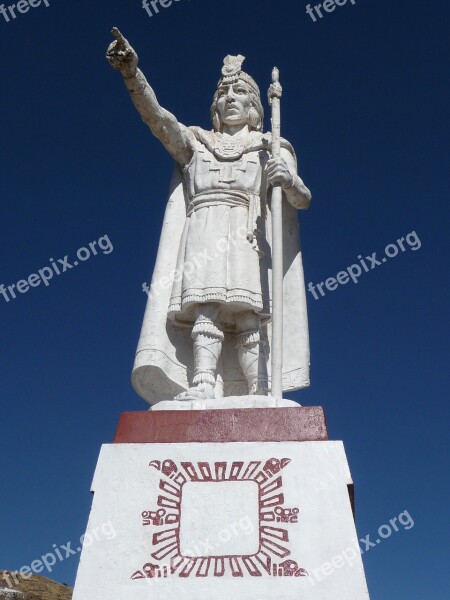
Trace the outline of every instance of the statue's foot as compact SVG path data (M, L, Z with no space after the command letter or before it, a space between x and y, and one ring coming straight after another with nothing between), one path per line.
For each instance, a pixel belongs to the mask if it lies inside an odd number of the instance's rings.
M174 400L182 400L186 401L193 400L206 400L215 398L214 387L213 385L206 383L201 383L197 385L190 388L186 391L176 396Z

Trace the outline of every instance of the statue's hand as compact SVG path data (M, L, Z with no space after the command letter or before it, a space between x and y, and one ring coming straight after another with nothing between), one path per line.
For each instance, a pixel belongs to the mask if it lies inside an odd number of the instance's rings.
M294 182L294 177L290 171L286 161L281 157L277 158L273 158L268 161L266 167L266 171L269 182L273 185L279 184L284 190L292 186Z
M111 66L115 69L120 71L125 78L133 77L136 74L138 62L138 56L127 40L125 39L117 28L113 28L111 33L116 39L110 45L107 50L106 57Z

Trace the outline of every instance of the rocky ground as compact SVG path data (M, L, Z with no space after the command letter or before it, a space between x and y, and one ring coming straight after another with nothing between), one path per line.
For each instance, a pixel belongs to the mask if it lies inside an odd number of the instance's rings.
M72 597L72 589L68 587L41 576L34 575L26 580L18 576L19 584L16 584L9 571L0 571L0 600L70 600Z

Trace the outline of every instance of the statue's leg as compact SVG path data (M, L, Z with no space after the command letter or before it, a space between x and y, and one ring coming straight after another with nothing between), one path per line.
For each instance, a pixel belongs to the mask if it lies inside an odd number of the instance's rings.
M243 373L247 381L248 389L250 395L268 395L268 384L267 363L264 346L260 329L260 319L258 315L251 311L239 314L236 318L238 328L240 332L237 337L236 347L237 347L239 363Z
M192 331L192 335L194 351L194 360L195 372L193 382L194 386L177 396L176 399L180 400L210 399L216 397L214 392L216 381L216 376L218 360L221 352L223 339L224 335L219 326L218 318L219 310L219 304L200 304L197 309L197 317Z

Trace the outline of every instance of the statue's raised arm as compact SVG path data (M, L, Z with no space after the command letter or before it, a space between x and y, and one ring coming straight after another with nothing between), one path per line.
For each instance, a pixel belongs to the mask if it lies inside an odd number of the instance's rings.
M189 164L193 154L194 137L191 131L177 120L175 116L160 105L153 90L142 72L138 67L138 55L129 43L123 36L117 28L112 28L112 34L116 38L109 46L106 55L108 61L112 67L121 72L126 86L130 93L133 102L145 123L149 126L152 132L161 142L176 162L182 166Z

